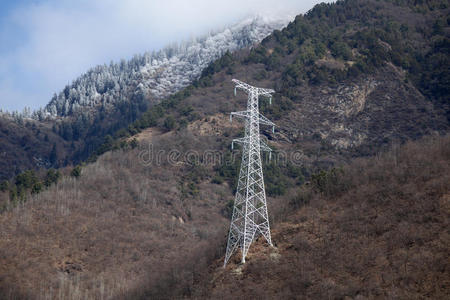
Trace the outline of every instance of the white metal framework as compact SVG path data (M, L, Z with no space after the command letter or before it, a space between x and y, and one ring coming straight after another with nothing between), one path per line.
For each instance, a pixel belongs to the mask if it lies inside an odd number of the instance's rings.
M230 122L233 116L239 117L245 119L245 137L232 140L232 149L234 143L240 143L243 147L242 159L230 228L224 264L225 266L236 249L240 247L242 254L242 263L245 263L245 258L252 242L260 233L272 247L264 183L261 156L261 150L270 152L272 150L260 138L259 124L271 126L273 131L276 125L259 113L259 96L264 96L269 98L271 103L271 94L275 92L274 90L254 87L235 79L231 80L236 84L235 89L235 96L237 89L245 91L248 95L247 111L232 112L230 116Z

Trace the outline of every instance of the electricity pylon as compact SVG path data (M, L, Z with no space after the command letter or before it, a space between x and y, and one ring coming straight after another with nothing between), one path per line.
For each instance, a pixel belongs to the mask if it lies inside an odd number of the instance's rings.
M273 132L275 124L270 121L259 113L259 96L264 96L269 98L271 104L271 94L275 92L274 90L254 87L238 80L234 79L232 81L236 84L234 92L236 96L236 89L245 91L248 95L247 111L232 112L230 116L230 122L233 116L239 117L245 119L245 137L232 140L232 150L234 143L242 144L243 148L242 159L235 198L224 264L224 268L236 249L240 247L242 254L242 263L245 263L245 259L252 241L260 234L265 237L268 243L272 246L264 183L261 156L261 150L270 152L272 150L260 139L259 124L271 126Z

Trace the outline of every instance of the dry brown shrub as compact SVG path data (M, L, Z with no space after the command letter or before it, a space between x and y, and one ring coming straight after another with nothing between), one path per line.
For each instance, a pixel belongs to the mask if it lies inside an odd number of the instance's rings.
M284 216L285 221L277 225L272 236L281 258L275 263L270 255L253 252L251 247L249 255L255 258L241 268L242 275L220 271L219 263L205 278L218 277L213 284L205 280L196 285L203 290L202 298L226 298L226 294L238 299L250 298L254 291L263 291L261 298L305 299L384 298L417 299L421 298L444 299L450 294L449 284L450 272L449 253L450 237L448 230L450 223L449 197L450 191L450 136L443 137L433 136L414 142L410 142L374 157L359 159L343 167L342 176L328 184L338 185L327 190L336 192L326 196L321 193L310 196L309 204L304 204L293 214ZM230 270L239 266L233 265Z

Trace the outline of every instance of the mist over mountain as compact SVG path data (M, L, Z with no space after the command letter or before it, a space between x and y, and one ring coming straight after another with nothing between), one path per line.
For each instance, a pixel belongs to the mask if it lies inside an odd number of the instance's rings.
M228 51L233 51L247 47L259 42L275 29L281 29L289 20L273 19L256 16L219 31L213 32L209 35L171 46L155 52L136 55L129 61L123 60L119 63L112 63L108 66L97 66L75 80L52 98L45 108L38 111L33 115L41 120L47 116L60 117L74 115L85 112L93 113L101 107L107 110L122 102L130 102L130 95L137 97L131 99L139 102L147 98L155 102L186 87L198 78L204 68L212 61L218 58Z

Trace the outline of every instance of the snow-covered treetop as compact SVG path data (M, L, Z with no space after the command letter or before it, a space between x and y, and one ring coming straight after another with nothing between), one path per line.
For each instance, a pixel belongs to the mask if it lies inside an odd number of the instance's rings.
M33 113L34 118L42 119L48 117L62 117L71 115L78 112L87 112L99 106L107 107L121 101L128 101L127 95L139 93L157 101L187 86L200 76L203 69L212 61L220 57L227 51L233 51L250 46L260 41L276 29L280 29L288 23L288 19L270 19L259 16L247 19L237 24L209 34L200 38L195 38L189 41L167 47L156 52L147 52L141 55L135 55L130 61L122 60L118 63L97 66L91 69L68 85L59 93L54 95L46 107Z

